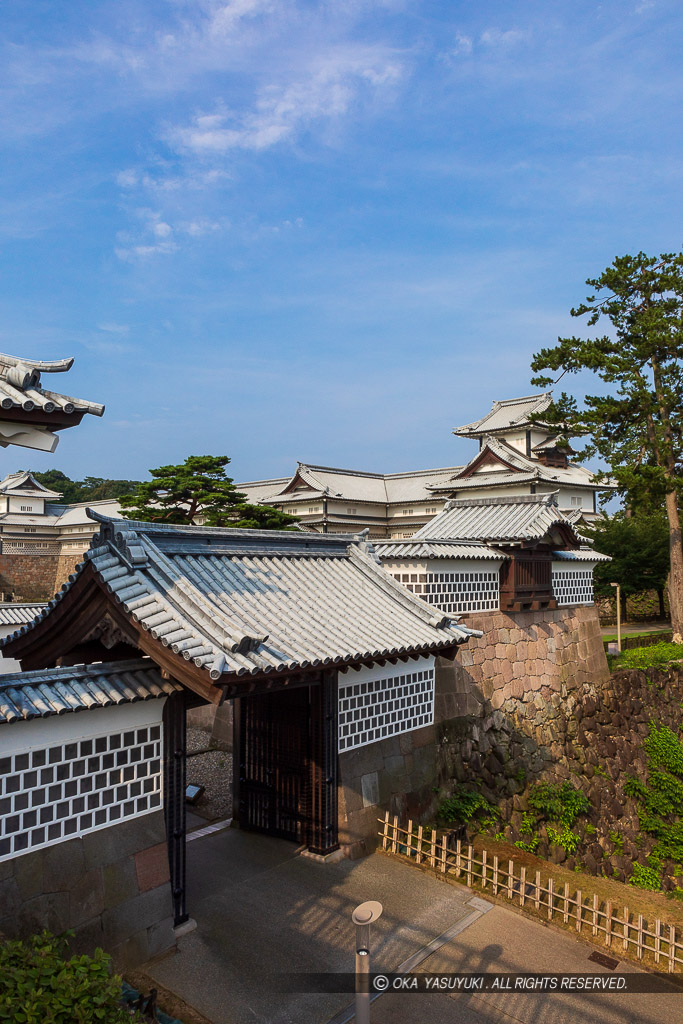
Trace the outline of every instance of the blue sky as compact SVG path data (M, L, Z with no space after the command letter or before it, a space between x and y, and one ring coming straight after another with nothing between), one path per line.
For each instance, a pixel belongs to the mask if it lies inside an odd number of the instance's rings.
M582 327L567 312L586 295L585 281L622 253L677 251L681 245L681 109L683 9L679 3L642 0L517 2L397 0L124 0L10 3L0 4L0 350L38 358L77 357L62 389L107 404L106 416L65 433L55 456L6 449L3 469L59 467L71 475L142 476L149 467L203 453L230 454L236 480L288 474L297 460L388 472L455 464L472 455L472 445L451 436L450 429L484 414L493 399L528 393L531 353Z

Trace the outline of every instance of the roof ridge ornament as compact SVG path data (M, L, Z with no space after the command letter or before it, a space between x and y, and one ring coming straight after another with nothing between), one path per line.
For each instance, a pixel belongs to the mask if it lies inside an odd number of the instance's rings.
M110 542L122 556L132 569L146 567L149 563L149 558L141 539L137 532L133 530L118 530L114 528L113 535Z

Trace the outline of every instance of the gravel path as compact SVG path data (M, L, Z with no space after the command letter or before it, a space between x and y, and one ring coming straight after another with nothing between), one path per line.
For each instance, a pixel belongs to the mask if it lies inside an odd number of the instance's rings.
M228 752L209 748L209 734L199 729L187 729L187 783L205 786L205 791L198 804L193 807L193 811L210 821L227 819L232 813L232 781L233 763L232 754Z

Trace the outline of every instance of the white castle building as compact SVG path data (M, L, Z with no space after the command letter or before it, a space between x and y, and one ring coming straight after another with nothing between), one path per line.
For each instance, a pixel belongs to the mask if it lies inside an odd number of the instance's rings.
M299 462L291 477L238 483L250 502L268 504L296 516L305 527L316 532L346 532L368 529L370 539L409 539L441 512L449 499L492 499L555 494L558 509L575 521L596 516L598 492L613 489L611 483L597 481L591 471L569 460L572 450L558 445L557 436L541 422L532 421L532 416L542 414L553 400L550 392L494 402L491 411L478 421L456 428L452 433L479 441L479 450L466 465L410 472L383 474L331 468Z

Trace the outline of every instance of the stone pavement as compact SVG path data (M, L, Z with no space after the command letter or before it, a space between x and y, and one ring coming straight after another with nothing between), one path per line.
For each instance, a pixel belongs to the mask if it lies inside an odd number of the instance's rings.
M199 927L179 940L179 952L149 967L148 974L217 1024L323 1024L343 1017L351 997L343 994L298 994L278 992L268 981L281 972L336 972L353 970L354 929L349 916L356 905L368 899L379 899L385 910L372 935L373 970L392 970L444 932L473 917L470 890L443 882L402 862L377 854L361 860L324 864L298 856L293 843L231 829L188 843L188 909ZM535 1024L600 1020L654 1023L663 1020L683 1024L683 992L670 996L578 996L532 995L468 996L387 994L372 1004L372 1024L406 1024L425 1020L471 1024L514 1019ZM600 966L587 962L591 947L495 906L426 960L421 969L429 971L531 970L601 971Z

